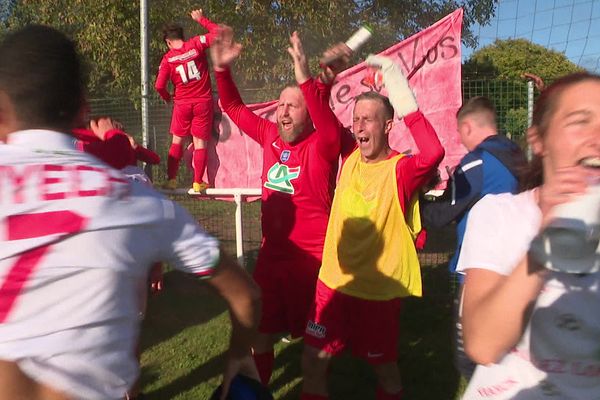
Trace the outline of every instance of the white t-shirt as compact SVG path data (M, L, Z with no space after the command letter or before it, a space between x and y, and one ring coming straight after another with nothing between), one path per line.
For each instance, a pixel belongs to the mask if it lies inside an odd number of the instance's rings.
M107 166L92 156L76 150L70 137L61 133L46 131L23 131L9 135L9 142L0 148L0 359L16 361L24 372L36 380L67 393L77 399L122 399L137 377L139 368L134 351L139 329L140 298L138 288L146 280L149 267L155 262L164 261L183 271L209 277L219 259L219 241L205 233L187 212L143 183L127 180L122 173Z
M518 344L496 364L477 367L465 393L463 399L516 399L520 400L559 399L600 399L600 273L581 276L554 272L549 275L535 303L530 319ZM471 268L484 268L508 276L527 251L530 243L537 233L541 222L541 213L536 203L533 190L516 195L509 194L489 195L480 200L471 211L457 269L463 272Z

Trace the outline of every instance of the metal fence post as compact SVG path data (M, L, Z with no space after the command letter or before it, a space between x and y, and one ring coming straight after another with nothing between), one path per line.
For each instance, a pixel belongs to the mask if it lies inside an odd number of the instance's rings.
M532 123L533 108L534 102L534 84L532 80L528 80L527 85L527 127L531 127ZM527 160L531 160L532 156L532 152L530 147L528 143L527 148Z
M144 147L149 148L149 79L149 68L148 55L149 51L148 30L148 7L147 0L140 0L140 36L141 52L140 56L141 62L141 95L142 127L142 143ZM146 173L152 180L152 167L147 163L144 167Z
M237 260L240 265L245 267L243 245L243 233L242 210L242 200L241 202L242 197L240 193L234 194L234 199L236 206L235 214L236 238L236 248Z

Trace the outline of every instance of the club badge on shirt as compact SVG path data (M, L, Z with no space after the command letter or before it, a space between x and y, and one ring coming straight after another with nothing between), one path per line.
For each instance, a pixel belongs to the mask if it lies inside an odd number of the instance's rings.
M280 158L281 162L285 163L286 162L289 160L291 154L290 150L285 150L281 153Z

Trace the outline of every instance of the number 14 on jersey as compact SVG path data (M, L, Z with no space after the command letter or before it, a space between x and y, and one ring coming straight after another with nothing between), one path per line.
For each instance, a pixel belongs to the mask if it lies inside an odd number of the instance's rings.
M179 74L183 83L186 84L191 80L200 80L201 76L200 72L199 72L195 63L193 59L185 64L178 65L175 69Z

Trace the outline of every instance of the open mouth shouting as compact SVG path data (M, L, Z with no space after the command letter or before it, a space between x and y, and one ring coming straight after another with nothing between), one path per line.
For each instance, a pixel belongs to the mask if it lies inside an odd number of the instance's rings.
M288 131L293 129L293 124L292 120L288 119L282 119L280 122L282 129Z
M583 159L580 162L581 165L587 168L600 169L600 157L587 157Z
M579 164L584 167L588 171L589 171L594 178L593 179L597 182L595 183L600 183L600 157L596 156L597 157L587 157L580 160Z

